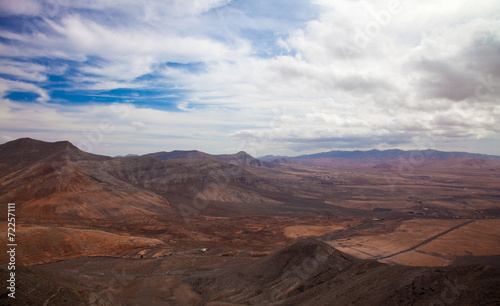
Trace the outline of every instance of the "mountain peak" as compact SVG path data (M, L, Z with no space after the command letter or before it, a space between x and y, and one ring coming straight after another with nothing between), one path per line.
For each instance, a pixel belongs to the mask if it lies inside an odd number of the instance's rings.
M13 167L18 168L24 167L32 163L44 160L49 161L58 161L62 159L65 159L73 161L82 160L99 160L111 158L84 152L68 141L48 142L43 141L30 138L20 138L0 145L0 163L7 164Z
M209 159L211 155L195 150L173 150L175 151L167 152L163 151L144 155L142 156L151 156L163 161L170 160L178 160L182 159L186 160L202 160Z
M200 151L194 150L185 151L181 150L177 150L170 152L160 152L148 154L143 156L152 156L160 160L166 161L167 160L205 160L210 159L222 162L234 164L241 166L256 166L260 167L264 164L261 161L253 157L244 151L240 151L235 154L212 155Z

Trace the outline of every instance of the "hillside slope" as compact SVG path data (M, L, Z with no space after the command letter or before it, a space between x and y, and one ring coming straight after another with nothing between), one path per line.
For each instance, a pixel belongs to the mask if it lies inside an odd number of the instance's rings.
M256 167L270 167L273 165L271 163L263 162L251 156L245 152L241 151L235 154L212 155L202 152L194 150L188 151L183 151L178 150L170 152L160 152L143 155L144 156L151 156L163 161L171 161L184 162L189 161L212 160L227 163L244 167L249 167L247 166Z
M172 163L167 163L150 156L127 158L114 158L85 153L68 142L48 143L31 139L20 139L0 145L0 201L18 203L18 209L24 216L35 218L56 218L71 219L75 217L86 218L107 218L111 216L139 216L176 213L171 201L176 207L184 202L191 203L197 199L203 200L236 203L274 203L260 194L263 191L276 189L267 182L259 178L237 165L210 159L202 160L185 160ZM244 161L247 155L242 155Z
M438 268L423 268L419 267L391 266L370 260L359 260L347 255L316 239L307 239L277 251L248 265L237 266L203 276L190 278L190 282L195 291L207 301L214 302L206 305L220 305L224 303L236 304L283 305L426 305L450 304L459 305L493 305L499 301L500 293L495 289L500 283L500 267L494 258L485 265L475 264Z

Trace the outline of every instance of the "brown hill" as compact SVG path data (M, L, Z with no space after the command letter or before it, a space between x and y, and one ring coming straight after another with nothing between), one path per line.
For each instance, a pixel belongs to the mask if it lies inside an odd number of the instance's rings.
M16 261L17 265L33 265L71 258L86 257L105 256L112 257L117 256L125 249L130 249L145 248L149 246L163 245L163 242L157 239L148 238L127 234L115 234L103 230L48 226L24 226L18 225L16 229L17 252ZM1 262L8 262L8 253L0 254ZM7 243L6 239L2 237L0 241L5 244Z
M211 159L186 162L178 161L174 163L159 161L152 157L144 157L125 159L115 159L107 161L94 163L92 173L103 176L103 172L117 179L154 192L168 199L175 199L179 201L178 197L182 196L188 199L190 204L196 198L203 200L238 203L266 202L266 198L259 194L266 190L275 190L275 188L266 181L257 177L241 167L232 164L216 161Z
M112 159L109 157L87 153L80 150L69 142L65 141L56 142L52 143L36 140L29 138L22 138L17 140L11 141L4 144L0 145L0 174L4 175L13 171L21 169L38 162L49 162L65 160L69 161L90 160L103 160Z
M90 294L82 292L79 288L75 288L74 282L63 281L52 276L42 274L17 265L15 273L16 275L16 286L15 299L7 297L10 292L5 285L0 288L1 299L0 297L0 304L5 305L86 305L90 299ZM11 272L4 268L0 268L0 279L4 285L6 284Z
M30 139L21 139L0 146L0 201L5 202L16 202L16 208L24 217L41 218L58 218L71 219L75 217L90 218L101 218L111 215L126 215L149 214L163 210L169 206L168 201L155 194L119 180L110 176L98 177L91 175L92 170L84 166L90 163L95 165L112 159L108 157L95 155L83 152L68 142L62 142L48 143Z
M224 207L241 206L237 204L268 206L279 202L265 195L275 189L272 184L255 176L240 166L213 160L183 161L170 163L161 161L153 157L113 158L85 153L67 142L50 143L29 139L20 139L0 146L0 203L16 203L16 215L23 216L19 219L18 230L19 238L22 243L25 256L19 256L20 264L31 264L75 257L103 255L114 256L124 250L144 247L150 244L146 238L140 238L141 234L153 232L163 234L163 238L170 239L170 233L177 233L175 238L196 237L197 233L184 228L184 218L206 213L206 207L219 213L218 203ZM88 248L94 242L104 242L106 247ZM1 214L6 216L7 205L1 205ZM138 237L130 236L134 230L140 231ZM231 213L232 209L222 208L223 213ZM154 225L147 225L150 219L154 220ZM232 213L239 213L239 208ZM105 232L111 231L113 235Z
M211 159L213 155L206 154L206 153L195 150L186 151L180 150L174 150L176 151L168 152L164 152L166 151L142 155L145 156L151 156L163 161L172 160L176 160L193 161Z
M266 202L266 198L260 195L260 191L274 188L267 183L237 165L211 160L179 161L175 163L166 163L150 156L131 158L114 158L85 153L68 142L49 143L26 138L0 145L0 201L18 203L17 209L26 217L39 218L58 218L71 219L75 217L88 218L103 218L113 216L140 216L175 213L170 204L172 199L178 207L181 203L192 203L196 200L228 202L235 203L259 203ZM240 161L250 163L246 154L237 154Z
M453 266L438 269L434 268L391 266L370 260L358 260L340 252L320 241L313 239L307 239L277 251L248 265L235 266L199 277L189 279L195 291L210 305L237 304L284 305L425 305L452 303L458 305L494 305L500 299L500 293L495 289L500 283L500 269L498 264Z
M453 170L479 170L500 171L500 161L491 159L464 158L450 158L450 159L435 161L431 161L423 163L422 167L426 167L430 169L437 169L444 170L442 169Z
M235 154L212 155L202 152L194 150L188 151L181 151L178 150L170 152L160 152L143 155L146 156L151 156L163 161L170 161L185 162L190 161L209 160L213 160L221 162L228 163L244 167L263 167L261 166L269 167L273 166L269 163L263 162L251 156L245 152L241 151Z
M204 293L204 299L234 303L267 304L294 295L296 290L304 290L323 282L341 272L357 260L349 255L341 253L325 243L314 239L307 239L277 251L252 263L231 268L218 274L200 278L195 281L197 291ZM319 275L317 271L323 271Z

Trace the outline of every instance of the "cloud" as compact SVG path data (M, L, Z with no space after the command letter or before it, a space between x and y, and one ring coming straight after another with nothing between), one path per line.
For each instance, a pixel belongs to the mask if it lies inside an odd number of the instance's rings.
M9 93L17 91L22 92L29 92L34 93L38 95L37 101L41 102L45 102L49 100L49 96L47 92L43 89L33 84L25 82L19 81L14 81L6 79L0 78L0 96L4 96Z
M483 1L471 9L469 4L447 2L442 11L435 8L442 4L418 4L405 3L400 13L393 15L387 24L379 23L379 32L368 40L364 49L356 44L356 38L366 33L367 25L376 21L377 12L388 11L386 2L381 1L372 3L339 1L323 3L325 9L318 18L309 22L305 28L297 30L280 43L292 54L278 58L272 63L264 83L277 91L302 95L304 106L296 106L296 99L290 107L297 109L297 120L285 128L275 129L247 129L233 133L233 137L258 141L284 141L291 147L302 142L327 144L329 139L332 147L343 145L362 148L373 143L366 139L375 139L378 143L397 144L398 135L404 135L400 138L404 143L419 135L434 135L438 137L488 137L500 131L494 125L499 119L498 94L500 90L498 62L498 19L484 19L497 4L492 1ZM416 23L421 27L409 30L408 19L413 19L415 10L421 20ZM346 122L338 118L355 118L355 124L346 129ZM322 108L314 113L300 114L303 109ZM357 47L356 53L345 53L345 46ZM482 97L477 96L477 88L481 89ZM409 37L402 37L400 33L409 33ZM388 137L381 137L378 133L387 133ZM329 94L331 99L324 98Z
M61 5L75 9L80 9L101 11L114 10L121 11L130 16L134 16L139 19L156 20L171 17L187 17L202 14L219 7L229 4L232 0L152 0L142 4L132 0L92 1L64 0L58 0Z
M132 120L131 125L134 127L138 130L143 130L147 129L147 125L146 124L142 122L133 121Z
M417 70L415 74L421 73L419 80L416 84L416 88L424 98L444 98L454 101L477 100L476 89L488 77L493 79L495 84L500 84L500 59L493 54L500 54L500 20L493 20L475 19L469 22L452 27L443 29L425 38L419 47L413 51L412 58L413 69ZM490 93L489 102L496 100L500 97L500 92L487 89Z
M29 81L34 81L38 82L45 81L47 77L46 74L46 67L42 65L26 62L11 61L11 62L0 63L0 69L1 73L11 76L11 77Z
M23 5L0 2L8 16L22 25L33 25L28 32L13 25L0 30L1 71L0 92L4 98L12 91L30 92L38 95L40 119L31 122L62 136L75 139L53 120L60 120L73 131L96 130L100 119L114 118L116 140L109 138L111 144L145 142L154 147L167 138L180 146L195 148L199 145L224 151L244 143L255 145L262 154L302 150L383 146L409 146L420 137L434 137L443 143L498 137L500 122L500 14L500 2L495 0L414 2L391 0L361 1L231 1L225 0L113 1L93 1L59 0L57 7L25 0ZM22 126L16 115L34 115L23 104L4 99L7 106L5 117L22 131ZM125 120L118 120L108 107L116 101L129 102L132 112ZM68 98L77 96L82 100L73 101Z
M19 15L32 15L36 14L40 11L41 7L40 3L35 0L18 0L14 1L6 0L0 0L0 16Z
M101 105L95 104L62 106L48 103L40 104L25 103L20 104L3 98L0 102L0 121L2 125L0 134L12 138L30 137L48 141L68 140L85 151L113 156L126 152L146 154L156 151L182 149L197 149L212 153L222 153L227 146L238 146L243 142L236 139L230 139L227 135L232 128L241 128L246 115L234 110L221 111L217 110L192 110L188 112L171 112L137 107L131 104L121 104Z

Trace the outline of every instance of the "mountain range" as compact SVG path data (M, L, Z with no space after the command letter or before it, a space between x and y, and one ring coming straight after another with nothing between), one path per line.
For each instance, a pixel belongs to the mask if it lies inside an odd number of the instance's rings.
M255 174L258 168L271 168L291 162L318 165L334 165L346 160L360 162L384 163L395 163L405 158L409 159L436 162L452 168L456 166L455 160L460 159L460 166L479 167L490 167L485 161L497 161L500 157L496 156L458 152L444 152L432 150L416 151L389 150L385 151L335 151L289 158L266 157L266 161L262 161L242 152L231 155L212 155L198 151L184 151L162 152L124 158L115 158L87 153L82 151L67 141L50 143L28 138L23 138L0 145L0 201L24 203L20 208L24 215L39 218L58 216L74 217L97 218L113 215L150 215L178 210L180 205L198 200L237 203L279 203L283 187L270 182L263 177Z
M112 215L148 215L168 212L172 210L172 199L177 207L182 203L191 203L196 199L240 203L267 202L258 189L274 189L262 180L238 165L260 166L262 163L243 152L233 155L216 156L213 160L208 154L199 152L196 158L189 158L191 152L174 153L174 155L160 153L130 158L115 158L87 153L80 150L69 142L65 141L50 143L28 138L23 138L0 145L0 200L4 202L18 202L22 213L26 216L45 218L56 216L70 218L76 217L93 218L101 218ZM176 162L164 162L165 159ZM177 158L168 158L176 155Z
M373 163L398 164L405 161L409 161L415 164L419 164L437 161L464 159L472 159L500 161L500 156L474 153L460 152L447 152L429 149L425 150L408 150L408 151L396 149L386 150L374 150L364 151L341 151L337 150L313 154L303 155L293 157L268 155L257 158L255 158L242 151L235 154L213 155L195 150L185 151L177 150L169 152L160 152L147 154L142 156L151 156L163 161L178 161L213 160L232 164L244 167L264 167L271 168L281 164L300 163L308 165L327 166L344 163Z
M235 154L216 155L212 155L202 152L196 150L184 151L178 150L170 152L160 152L147 154L142 156L151 156L163 161L183 161L206 160L213 160L217 161L236 165L241 166L255 166L253 167L272 166L269 163L260 161L260 160L251 156L245 152L241 151Z
M68 141L48 142L23 138L0 145L0 203L16 203L17 228L16 234L19 287L33 290L19 290L19 297L27 304L68 304L128 305L132 304L213 305L271 304L278 305L384 304L389 305L494 304L499 301L498 231L499 157L459 152L389 150L385 151L334 151L296 157L267 156L259 160L244 152L228 155L213 155L198 151L159 152L140 156L110 157L83 152ZM401 171L395 165L405 162L423 166L417 171ZM0 266L0 279L5 282L9 276L8 271ZM8 253L2 252L0 260L8 262ZM1 205L1 213L7 216L7 205ZM348 170L336 166L348 163ZM0 243L7 244L6 235ZM5 286L0 292L6 297Z
M460 152L447 152L429 149L425 150L408 150L408 151L396 149L384 150L374 150L360 151L343 151L337 150L319 153L303 155L293 157L283 156L278 156L268 155L259 158L266 161L272 161L282 159L286 159L290 161L304 162L307 163L313 161L345 161L354 160L367 162L390 163L396 163L402 160L422 160L431 161L461 158L495 160L500 161L500 156L474 153Z

